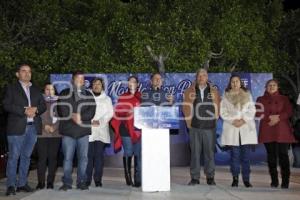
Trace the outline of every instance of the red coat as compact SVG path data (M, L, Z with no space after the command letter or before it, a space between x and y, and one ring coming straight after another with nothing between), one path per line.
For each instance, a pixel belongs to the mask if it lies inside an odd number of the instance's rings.
M141 136L141 132L138 130L134 128L134 124L133 111L134 107L139 106L141 101L141 92L136 92L133 96L131 93L127 92L120 96L117 103L115 107L115 113L113 119L111 120L111 124L113 128L115 133L114 144L114 148L115 152L119 151L121 149L122 145L122 141L119 129L121 122L123 121L128 131L132 141L132 143L135 143L139 141Z
M259 143L267 143L271 142L286 143L292 143L296 142L292 132L292 128L289 119L293 113L292 107L288 97L282 95L277 92L273 94L270 94L266 91L265 94L257 99L256 109L257 109L256 117L261 118L259 129ZM272 126L268 125L270 115L279 115L280 121L276 125ZM263 109L259 104L260 102L263 106Z

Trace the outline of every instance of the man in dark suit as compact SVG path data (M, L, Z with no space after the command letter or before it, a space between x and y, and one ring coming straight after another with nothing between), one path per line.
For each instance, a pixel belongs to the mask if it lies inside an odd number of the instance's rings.
M37 134L41 134L42 126L40 115L47 109L40 89L35 86L31 83L31 68L28 64L23 64L18 67L16 74L18 81L15 83L7 86L5 95L3 101L4 110L8 113L7 128L7 136L9 152L8 160L6 169L7 183L7 187L6 196L15 194L15 187L17 187L17 191L32 192L33 190L27 183L27 176L30 163L30 158L37 139ZM19 167L19 176L17 181L17 167L19 158L20 158Z
M62 146L63 150L64 158L63 166L64 174L62 178L63 184L59 189L65 191L72 189L72 170L73 158L76 150L78 163L77 172L77 188L83 190L89 189L86 183L86 170L88 162L88 154L89 136L91 133L91 121L94 116L96 108L95 100L93 96L84 86L84 74L79 71L73 73L72 82L71 88L67 88L60 93L58 104L58 113L61 118L60 119L59 131L62 136L63 134L62 142Z

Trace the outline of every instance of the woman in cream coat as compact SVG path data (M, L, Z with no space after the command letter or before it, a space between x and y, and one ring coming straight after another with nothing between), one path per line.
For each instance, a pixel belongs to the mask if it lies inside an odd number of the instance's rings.
M110 121L113 115L113 107L111 99L105 94L104 87L105 89L103 79L99 78L95 78L92 82L92 93L95 99L96 103L96 110L95 115L92 121L92 133L89 137L89 141L88 162L86 174L87 176L87 185L90 185L92 180L92 174L94 170L93 176L96 187L102 187L102 179L104 160L104 153L105 145L110 143L109 125L109 121Z
M254 120L255 114L255 105L253 102L252 97L250 93L243 85L239 76L233 75L230 79L229 83L225 91L224 97L222 99L221 103L220 114L223 120L223 130L221 140L222 145L229 146L230 148L231 160L230 167L233 178L232 187L238 187L238 183L240 170L240 164L242 167L242 177L245 187L252 187L250 180L250 159L251 145L257 144L257 133Z

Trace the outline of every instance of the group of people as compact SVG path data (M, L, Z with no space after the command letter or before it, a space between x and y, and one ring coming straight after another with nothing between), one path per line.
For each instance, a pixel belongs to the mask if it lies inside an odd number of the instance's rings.
M274 79L267 81L265 93L254 102L250 91L246 88L238 75L232 75L226 88L223 97L221 98L216 88L212 87L208 82L208 75L206 69L199 69L196 74L196 81L184 92L183 110L188 128L189 127L191 155L190 170L191 180L188 185L199 184L200 172L201 155L203 155L204 165L204 171L208 185L215 185L214 175L215 171L214 155L216 138L216 121L220 116L223 121L221 140L222 145L228 147L231 156L230 165L230 170L233 178L231 186L238 187L239 181L239 175L241 172L244 186L248 188L253 186L250 181L250 160L252 146L262 142L266 147L268 168L271 179L271 187L275 188L279 186L277 166L278 160L281 170L281 188L289 188L290 168L288 152L290 144L297 142L294 137L289 119L293 116L293 110L291 104L286 96L279 94L279 82ZM255 119L260 120L259 133L257 133Z
M14 195L17 191L32 192L33 188L28 185L27 178L31 155L34 147L37 142L38 161L37 170L38 183L35 189L53 189L57 165L58 153L61 145L64 157L62 185L59 189L65 191L72 189L72 179L73 163L75 152L77 157L77 178L76 183L77 189L85 190L89 188L93 180L96 187L101 187L104 162L104 149L111 142L110 133L110 125L114 133L114 150L117 152L123 148L123 162L126 185L140 187L142 183L141 176L141 130L134 127L133 111L134 107L145 105L174 106L174 97L163 90L162 85L162 77L160 73L151 74L151 87L141 93L138 89L139 79L133 75L128 78L128 91L121 95L114 107L109 96L105 94L105 81L101 78L95 78L92 82L91 89L85 88L84 74L79 71L73 73L71 84L69 88L63 90L57 95L54 85L50 83L45 84L43 95L31 81L31 67L27 64L23 64L17 67L16 75L19 80L15 83L7 86L3 102L4 109L8 114L7 135L9 154L6 171L7 179L7 188L6 195ZM254 103L251 94L244 86L239 76L232 75L222 98L216 88L208 82L208 75L206 69L198 69L194 83L184 93L182 108L190 138L191 159L190 166L191 181L187 185L199 185L201 156L203 155L204 169L208 185L215 185L215 164L214 159L216 139L216 124L219 117L223 119L223 126L221 142L230 149L231 159L230 169L233 177L232 187L238 187L239 175L241 170L243 182L246 187L252 187L250 180L250 162L251 146L260 143L264 143L267 151L268 163L272 187L278 187L277 159L281 168L281 188L289 188L290 167L288 153L289 144L296 142L292 134L289 119L292 115L293 111L288 98L278 93L278 82L272 79L266 83L266 93ZM259 135L257 133L255 123L255 117L260 119ZM134 164L134 174L132 178L132 159Z

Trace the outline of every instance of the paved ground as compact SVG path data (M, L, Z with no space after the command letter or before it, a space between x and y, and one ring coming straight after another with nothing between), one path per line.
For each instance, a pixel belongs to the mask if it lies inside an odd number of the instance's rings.
M87 191L81 191L74 189L65 193L57 190L61 184L60 180L62 173L60 168L58 171L54 190L45 190L37 191L33 194L19 193L15 196L7 197L4 196L5 190L5 179L0 180L0 199L15 200L52 200L56 199L71 200L93 200L97 199L106 200L139 199L155 199L187 199L191 200L196 199L226 199L231 200L240 199L251 200L255 199L260 200L286 200L299 199L300 195L300 169L292 169L292 173L290 189L286 190L278 189L273 189L269 187L270 180L267 170L265 166L253 166L252 169L251 181L254 187L252 188L245 188L242 183L238 188L231 188L231 176L228 170L228 167L217 167L216 176L216 180L217 186L207 186L204 177L201 178L200 185L194 186L187 186L189 179L189 168L185 167L171 169L171 178L172 183L170 192L144 193L139 189L126 186L123 177L123 170L119 168L105 168L102 188L96 188L93 186ZM32 171L29 176L29 184L32 186L36 186L36 171Z

